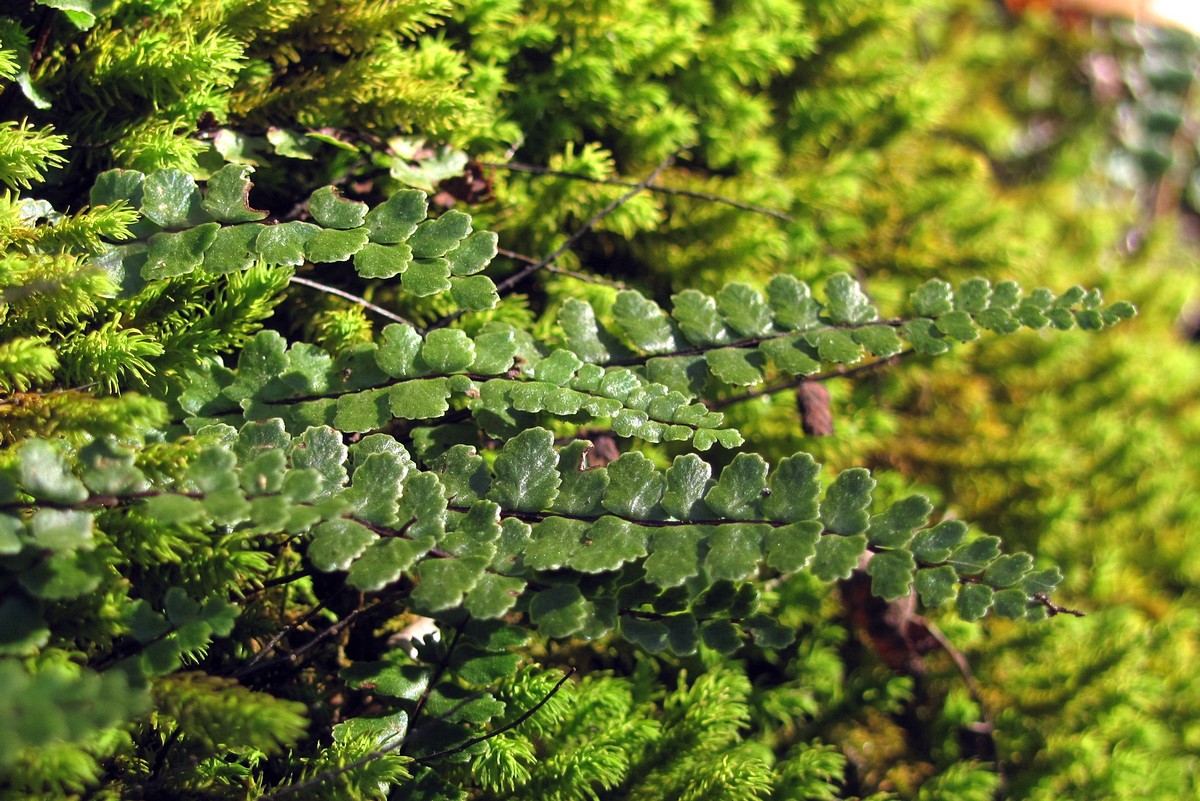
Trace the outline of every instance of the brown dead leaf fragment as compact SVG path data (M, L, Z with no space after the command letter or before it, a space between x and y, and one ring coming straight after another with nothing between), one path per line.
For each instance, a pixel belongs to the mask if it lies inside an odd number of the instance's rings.
M809 436L828 436L834 434L834 429L830 404L830 397L826 388L820 383L809 381L800 383L796 390L797 407L801 416L801 422L804 433Z

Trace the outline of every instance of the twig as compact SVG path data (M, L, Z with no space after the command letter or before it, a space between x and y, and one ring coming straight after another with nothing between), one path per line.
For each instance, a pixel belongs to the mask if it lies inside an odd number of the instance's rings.
M982 734L990 739L993 752L993 763L1002 784L1005 780L1002 767L995 753L995 737L996 727L995 720L984 701L977 682L966 655L954 645L938 627L926 619L924 623L926 629L955 664L964 681L969 695L979 709L980 723L975 726L976 733Z
M308 569L303 569L291 573L261 582L260 586L252 592L260 592L275 587L285 585L312 575L312 571Z
M792 389L805 382L821 382L836 378L844 378L871 371L894 364L902 358L916 352L912 349L906 349L891 356L851 367L840 367L826 373L809 377L800 376L788 382L750 391L738 396L705 403L711 411L717 411L738 403Z
M408 719L408 726L404 736L380 750L368 754L350 763L319 774L307 780L283 788L260 797L260 801L271 801L298 793L355 770L378 758L398 750L404 746L420 712L429 698L433 688L448 665L449 655L453 652L466 621L465 617L463 621L456 629L454 636L447 645L446 658L431 675L422 694Z
M649 187L652 183L669 165L673 161L673 157L668 157L646 178L634 185L632 190L611 202L594 215L581 227L577 230L558 248L545 258L530 265L499 283L497 287L497 291L505 291L535 272L550 265L571 248L577 241L618 208Z
M360 616L374 611L384 604L384 601L377 601L368 606L356 608L344 618L335 622L315 635L309 642L275 659L256 665L257 659L235 672L232 677L240 679L251 673L266 669L285 663L296 665L302 656L325 640L338 634L352 623ZM320 608L316 608L309 613L310 617L317 612Z
M1078 610L1064 607L1054 604L1045 593L1036 593L1033 598L1045 607L1051 617L1061 614L1066 614L1077 617L1086 617L1085 613Z
M318 614L325 609L328 601L322 600L298 620L286 626L270 639L264 647L257 652L249 663L233 673L233 677L238 679L253 672L258 664L272 651L287 634L312 620Z
M436 685L448 667L450 659L456 648L469 618L464 617L455 628L453 636L447 644L444 658L437 665L416 703L412 713L409 717L407 732L394 747L398 748L404 745L416 724L417 719L424 709Z
M48 5L43 11L40 24L40 29L38 38L34 46L30 52L30 61L28 71L31 76L42 59L47 46L52 27L52 21L51 16L53 12Z
M939 628L926 619L923 624L939 645L950 657L964 679L969 694L972 699L980 708L984 722L994 729L994 722L985 706L980 693L978 684L965 654L954 645Z
M157 783L165 763L165 756L170 749L176 744L183 735L183 731L181 727L176 725L160 747L155 750L153 765L150 778L150 783Z
M509 723L483 735L472 738L455 747L414 759L413 763L419 765L459 753L481 742L496 737L521 725L539 711L561 688L575 672L575 667L569 667L566 672L549 692L533 706ZM307 789L361 767L369 762L393 752L404 746L404 738L379 750L366 755L348 764L320 774L304 782L283 788L273 793L261 796L260 801L272 801ZM408 730L412 730L412 718Z
M575 667L568 667L565 673L548 693L533 706L509 723L483 735L472 738L455 747L414 759L414 764L423 764L459 753L481 742L498 736L521 725L539 711L561 688L575 672Z
M571 277L583 281L611 287L617 289L628 289L627 285L620 281L585 274L552 265L548 265L544 268L549 272Z
M581 238L615 210L646 189L674 159L668 156L647 178L637 184L628 192L608 204L593 216L578 229L558 248L549 255L539 261L533 262L523 269L503 280L496 285L497 292L502 293L534 273L549 266L578 242ZM430 331L445 326L462 315L461 310L452 314L444 316L429 326Z
M626 289L627 285L622 282L597 276L589 275L553 265L546 265L545 269L550 272L571 277L583 281L612 287L618 289ZM536 259L527 255L504 249L497 249L498 254L514 260L520 261L530 264L538 263Z
M372 303L361 297L349 292L299 276L292 276L289 280L294 283L300 284L351 301L392 321L418 328L404 318L390 311Z
M737 209L767 216L789 223L794 221L793 217L780 211L714 194L692 190L658 186L645 186L646 191L675 196L687 197L729 206ZM479 162L483 167L579 180L595 184L636 187L638 183L610 178L598 178L584 174L557 170L514 162L501 163Z
M797 218L782 211L710 193L671 187L647 185L643 188L647 191L674 196L681 196L724 205L737 209L770 217L786 223L794 223ZM515 162L478 162L482 167L578 180L594 184L637 187L637 183L618 179L598 178L584 174L558 170ZM826 256L843 259L852 263L855 261L850 254L835 246L823 244L820 249Z
M527 264L535 264L539 262L536 258L517 252L501 248L497 248L497 253L508 258L526 263Z

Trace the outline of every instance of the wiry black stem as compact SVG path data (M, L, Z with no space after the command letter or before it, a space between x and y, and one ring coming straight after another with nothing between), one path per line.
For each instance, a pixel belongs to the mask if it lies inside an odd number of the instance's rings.
M385 318L398 323L405 324L420 329L404 318L357 295L313 280L298 276L292 276L289 280L294 283L309 287L325 293L337 296L355 303Z
M646 178L634 185L633 189L608 204L590 218L580 228L570 235L564 243L549 255L527 266L495 285L498 293L504 293L531 275L551 265L572 247L587 233L618 208L646 189L673 161L673 157L668 157ZM435 321L430 327L431 330L443 327L459 317L464 312L459 311Z
M844 378L872 371L893 365L902 358L914 354L915 350L907 349L894 355L851 367L840 367L825 373L813 376L799 376L787 382L749 391L743 394L723 399L704 402L710 410L717 411L738 403L796 388L801 384L807 382L821 382L836 378Z
M789 223L794 221L793 217L780 211L711 193L663 186L645 186L646 191L674 196L687 197L728 206L737 209L767 216ZM482 167L573 179L595 184L631 187L639 186L634 182L608 178L598 178L583 174L514 162L499 163L481 162Z
M498 736L518 727L539 711L561 688L575 672L575 667L568 667L564 674L550 691L533 706L509 723L483 735L472 738L455 747L414 759L415 764L423 764L459 753L479 743Z

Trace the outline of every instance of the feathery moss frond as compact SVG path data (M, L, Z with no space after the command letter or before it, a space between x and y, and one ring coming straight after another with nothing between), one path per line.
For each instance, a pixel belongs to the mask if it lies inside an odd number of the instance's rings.
M0 343L0 391L8 393L15 391L24 392L37 383L49 382L59 365L59 360L55 350L48 345L46 337L28 337L12 339L6 342Z
M43 180L46 172L52 168L66 164L66 159L60 154L67 149L66 136L54 134L49 127L35 128L25 120L18 122L0 120L0 181L12 188L29 189L33 183Z

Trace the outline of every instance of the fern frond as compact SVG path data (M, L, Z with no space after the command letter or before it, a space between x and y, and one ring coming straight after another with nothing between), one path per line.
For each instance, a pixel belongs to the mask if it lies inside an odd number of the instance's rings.
M8 768L32 750L34 773L60 778L81 773L77 763L69 770L56 772L53 765L47 770L37 768L36 751L46 746L86 742L104 729L126 720L144 709L148 700L143 690L131 686L124 673L117 671L102 673L62 660L54 661L52 657L35 660L35 665L27 666L14 659L0 660L0 709L5 720L11 722L1 734L5 747L0 754L0 767ZM45 755L52 762L58 759L73 760L78 758L68 750Z

